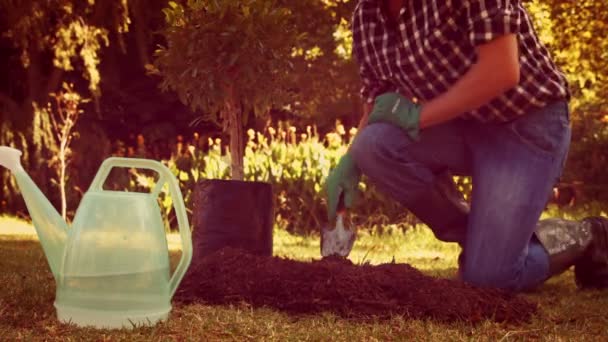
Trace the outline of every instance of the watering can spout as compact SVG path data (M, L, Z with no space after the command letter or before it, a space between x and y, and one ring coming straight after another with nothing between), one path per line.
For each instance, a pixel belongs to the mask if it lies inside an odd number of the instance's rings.
M56 279L59 273L64 249L67 237L67 224L62 217L53 206L25 171L20 162L21 151L16 149L4 146L0 146L0 165L9 169L14 175L32 219L34 226L52 272Z

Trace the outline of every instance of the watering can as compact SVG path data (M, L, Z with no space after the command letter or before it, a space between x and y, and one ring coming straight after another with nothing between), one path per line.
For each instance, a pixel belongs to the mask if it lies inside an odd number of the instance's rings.
M54 304L60 321L81 326L93 326L99 328L131 328L135 326L150 325L166 319L171 309L171 300L191 261L192 255L191 233L181 192L176 179L169 169L158 161L129 158L108 158L103 162L90 187L82 199L70 228L21 166L20 159L21 151L0 145L0 165L9 168L16 179L26 204L56 283L56 296ZM160 176L155 187L150 193L111 191L102 188L112 168L131 168L152 170ZM183 248L181 258L174 272L170 274L169 255L165 230L157 198L166 182L175 208Z

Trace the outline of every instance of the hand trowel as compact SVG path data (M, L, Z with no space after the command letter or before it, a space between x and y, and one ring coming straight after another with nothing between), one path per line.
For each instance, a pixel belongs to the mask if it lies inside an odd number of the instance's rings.
M335 222L330 222L329 224L321 228L321 242L320 246L322 258L335 256L345 258L348 256L353 247L356 236L356 230L350 219L350 216L343 204L343 197L341 194L340 198ZM333 223L333 227L330 225Z

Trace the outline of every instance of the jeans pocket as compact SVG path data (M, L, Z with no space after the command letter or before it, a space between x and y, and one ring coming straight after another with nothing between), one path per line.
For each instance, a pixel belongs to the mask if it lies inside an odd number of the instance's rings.
M541 154L553 156L561 151L567 137L569 137L569 115L567 105L561 102L557 104L550 105L542 109L523 116L513 121L508 124L510 130L520 142L536 152Z

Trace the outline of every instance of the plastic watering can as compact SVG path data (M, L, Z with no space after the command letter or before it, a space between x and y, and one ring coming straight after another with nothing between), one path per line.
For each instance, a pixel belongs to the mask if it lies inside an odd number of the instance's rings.
M83 326L94 326L100 328L114 328L150 325L166 319L171 309L171 300L191 261L192 255L191 233L181 192L175 177L168 168L159 162L151 160L126 158L110 158L105 160L83 198L70 228L24 170L20 163L21 151L12 148L0 146L0 164L11 170L23 195L41 244L57 284L55 304L59 321ZM104 190L103 185L111 170L116 167L154 170L160 176L155 188L149 193L113 191ZM170 275L169 255L165 230L157 199L165 183L168 183L169 191L172 198L183 246L181 259L174 273Z

